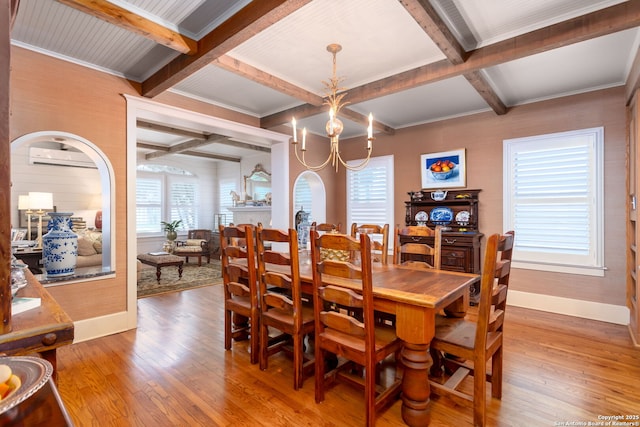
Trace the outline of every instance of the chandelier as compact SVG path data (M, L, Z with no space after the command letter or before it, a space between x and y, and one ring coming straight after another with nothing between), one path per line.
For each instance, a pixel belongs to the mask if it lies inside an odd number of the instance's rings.
M336 77L336 54L343 48L338 44L329 44L326 49L333 55L333 72L330 81L322 81L326 90L326 98L323 105L329 105L329 117L325 129L330 140L330 152L328 158L321 164L314 166L310 165L305 160L306 144L306 137L307 131L305 126L302 131L302 140L300 150L302 154L300 155L298 151L298 142L295 116L292 120L294 151L299 162L309 170L316 171L323 169L330 163L334 166L337 173L340 163L347 169L356 171L361 170L368 164L371 156L373 136L373 119L372 114L369 114L369 121L367 131L367 154L365 159L357 165L349 165L341 158L339 148L339 137L343 129L343 123L338 117L341 108L349 103L342 101L346 94L340 84L345 79Z

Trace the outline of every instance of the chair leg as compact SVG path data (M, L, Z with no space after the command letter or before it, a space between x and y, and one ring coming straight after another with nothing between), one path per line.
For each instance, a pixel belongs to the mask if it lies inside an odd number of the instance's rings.
M268 367L268 347L269 345L268 326L261 323L260 326L260 347L259 345L260 350L259 361L261 370L266 370Z
M365 385L366 417L366 425L369 427L375 427L375 420L376 416L375 412L376 400L376 367L374 363L369 363L370 366L365 366Z
M442 353L438 350L434 349L430 347L429 352L432 359L432 364L430 368L429 376L435 378L440 378L443 376L444 368L443 358Z
M225 308L224 313L224 318L225 338L224 336L225 348L226 350L230 350L231 348L232 330L232 322L231 311Z
M315 368L315 399L316 403L324 402L324 387L325 383L324 379L325 373L325 352L321 349L319 344L316 339L315 346L315 361L316 359Z
M303 343L302 336L298 333L293 334L293 372L294 390L297 390L302 387L303 379L303 365L304 361L303 352Z
M474 426L482 427L485 426L486 404L486 393L485 389L486 385L486 362L483 358L479 358L474 361L474 368L473 379L474 383L473 402Z
M492 370L491 379L492 397L496 398L501 399L502 395L502 376L503 354L503 349L501 345L492 356Z
M250 348L251 352L250 356L251 364L257 364L259 361L259 315L257 312L253 312L250 319Z

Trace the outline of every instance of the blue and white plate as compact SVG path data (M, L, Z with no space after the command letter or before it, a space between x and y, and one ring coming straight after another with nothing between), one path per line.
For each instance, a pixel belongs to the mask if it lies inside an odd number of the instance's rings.
M430 211L430 219L433 224L438 225L446 225L450 223L453 219L453 212L451 208L445 207L437 207Z
M424 211L419 211L415 216L415 220L418 222L424 222L428 221L429 218L426 212Z

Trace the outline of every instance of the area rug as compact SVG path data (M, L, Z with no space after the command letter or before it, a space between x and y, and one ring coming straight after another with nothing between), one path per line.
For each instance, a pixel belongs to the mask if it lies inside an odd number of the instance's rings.
M156 268L148 265L142 265L140 273L140 278L137 283L137 294L138 298L142 298L165 293L179 291L218 284L222 283L220 264L220 260L212 260L208 265L205 260L199 268L197 263L184 264L182 278L178 278L178 268L174 266L163 267L161 271L161 277L159 283L156 278Z

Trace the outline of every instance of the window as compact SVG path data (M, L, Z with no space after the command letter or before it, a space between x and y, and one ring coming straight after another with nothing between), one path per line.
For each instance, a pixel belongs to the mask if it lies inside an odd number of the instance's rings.
M172 167L168 167L160 165L139 165L136 183L137 187L136 196L136 221L137 233L162 233L161 221L168 221L183 220L179 230L199 228L198 207L198 190L197 181L193 175L186 171Z
M293 197L294 209L295 212L302 210L305 212L309 213L309 217L310 221L317 220L313 215L312 204L312 191L309 182L305 177L301 177L301 178L297 180L295 184Z
M603 149L604 129L600 127L575 131L508 140L504 140L504 230L515 229L514 267L599 276L604 275L603 234Z
M359 224L376 224L380 225L389 224L391 230L394 225L393 209L394 205L394 183L393 156L372 157L367 167L360 171L347 170L347 223L344 230L350 230L351 224L355 222ZM355 160L347 163L356 165L363 160Z
M136 182L137 187L136 194L136 223L137 233L150 233L161 232L162 210L162 180L158 178L138 178Z

